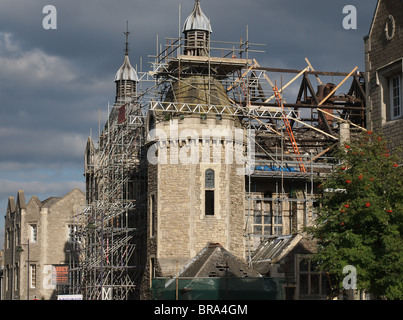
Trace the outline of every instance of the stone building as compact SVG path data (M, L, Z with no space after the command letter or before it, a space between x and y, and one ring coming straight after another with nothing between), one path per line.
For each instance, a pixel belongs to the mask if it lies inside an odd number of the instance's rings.
M0 252L0 300L3 300L3 288L4 270L4 255L3 248Z
M310 257L316 250L316 242L303 236L300 232L294 234L275 236L264 239L255 251L252 258L252 264L253 268L266 277L278 278L283 279L283 294L282 299L287 300L326 300L331 292L331 282L328 274L317 270L311 261Z
M209 243L218 243L236 257L246 262L251 251L257 249L262 239L269 236L298 233L311 220L314 196L309 176L276 172L266 173L254 170L248 174L248 156L251 151L248 147L251 137L241 118L225 112L225 107L233 104L220 80L225 79L229 73L246 67L250 61L234 57L228 59L212 56L209 51L212 28L210 22L201 9L200 2L196 1L193 11L185 21L183 29L185 47L182 55L170 62L168 68L174 75L177 70L180 75L177 80L171 81L162 105L174 105L178 108L185 105L214 107L220 110L220 114L172 114L167 118L167 113L156 110L149 111L147 117L147 149L156 155L156 163L148 165L147 261L142 283L150 285L153 278L174 276ZM240 157L245 161L235 161Z
M237 118L224 114L219 119L214 115L188 115L181 117L173 116L167 121L161 121L165 115L151 111L148 116L148 126L162 138L149 133L150 143L149 150L154 148L159 157L157 164L149 166L148 173L149 184L148 191L150 214L148 219L149 223L148 238L155 248L149 251L149 258L159 266L162 276L172 276L176 274L179 266L183 265L210 242L219 243L237 256L244 258L243 228L244 222L243 197L236 196L244 193L245 179L243 174L237 174L238 166L225 156L228 149L243 148L243 130ZM184 55L190 60L182 62L182 79L172 83L165 98L165 102L178 104L221 105L231 105L222 85L213 74L209 77L208 70L201 70L196 74L195 69L205 68L195 66L193 58L203 57L208 54L208 43L212 29L209 21L200 8L200 3L196 2L194 9L184 24L185 46ZM238 145L225 137L234 136L236 127L240 130L242 139ZM166 153L166 159L162 159L161 155ZM213 137L214 131L220 137Z
M400 154L403 158L403 142L401 138L403 134L403 76L403 2L400 0L379 0L377 4L375 12L369 33L364 39L365 43L366 81L367 84L366 91L368 99L367 108L367 124L369 129L383 134L385 138L389 141L392 148L400 148Z
M57 294L64 293L63 289L69 286L68 270L70 255L70 245L71 237L75 230L73 218L84 204L85 195L80 189L74 189L62 197L52 197L40 202L37 196L33 196L26 204L24 191L18 190L17 199L9 196L5 222L4 265L3 299L10 300L55 299Z
M362 98L361 75L355 73L349 95L339 96L332 90L336 85L323 84L315 91L308 76L327 75L349 77L348 73L317 72L289 70L303 79L296 103L288 105L286 113L273 98L274 87L264 71L279 72L280 69L260 68L257 62L231 49L227 53L213 54L211 36L214 28L196 0L192 11L183 24L183 39L167 39L166 51L157 53L151 72L136 72L129 61L127 39L124 62L115 77L116 98L97 144L88 139L85 155L86 205L78 220L77 229L85 240L75 246L83 254L76 269L77 274L85 274L70 293L85 292L85 299L152 299L152 285L158 280L170 282L179 275L211 274L219 277L223 275L214 265L201 272L204 262L213 261L222 267L222 259L213 260L201 254L206 251L225 251L225 256L237 261L233 274L246 278L245 264L252 263L253 252L267 241L278 243L274 239L291 239L280 263L290 265L308 260L315 246L300 233L314 218L317 196L317 181L332 169L332 161L324 156L342 141L342 128L350 135L349 124L362 125L365 103ZM288 277L286 296L290 298L326 297L326 290L304 292L305 288L315 288L300 277L298 267L286 272L276 269L263 254L264 266L258 261L263 275L270 277ZM309 120L310 126L301 125L299 108L317 109L320 102L327 112ZM293 130L296 136L286 133L285 123ZM301 152L295 153L296 142L291 140L296 137ZM336 111L344 110L342 117L331 115ZM193 260L192 273L184 272ZM250 271L250 277L261 277L256 271ZM152 88L140 89L149 80ZM291 125L285 119L293 116Z

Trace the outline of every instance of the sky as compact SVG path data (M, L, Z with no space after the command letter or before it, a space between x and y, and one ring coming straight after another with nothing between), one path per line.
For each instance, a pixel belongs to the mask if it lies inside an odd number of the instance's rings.
M113 103L115 94L114 76L123 61L124 53L126 21L129 27L130 57L133 66L146 71L150 69L148 62L153 60L148 55L155 55L157 38L163 43L166 37L178 37L179 29L193 8L194 0L5 0L0 1L0 249L4 239L4 217L9 196L16 197L19 189L24 189L27 203L34 194L42 201L51 196L63 196L75 187L85 190L84 179L84 151L88 136L92 133L93 137L98 133L100 111L101 122L106 122L108 102ZM264 44L254 49L266 51L255 55L261 66L277 68L302 69L306 67L305 56L309 59L316 70L349 72L356 66L365 71L363 37L368 34L377 0L303 0L200 0L202 9L211 22L213 30L211 40L239 42L241 38L245 41L247 28L250 42ZM357 29L345 29L342 24L347 15L342 13L346 4L356 7ZM55 29L44 29L43 20L47 21L49 12L43 10L46 5L53 5L56 10Z

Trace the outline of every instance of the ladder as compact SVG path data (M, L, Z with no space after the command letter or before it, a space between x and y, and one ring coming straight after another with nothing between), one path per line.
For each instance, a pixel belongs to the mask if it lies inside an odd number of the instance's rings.
M286 115L284 107L281 96L277 87L277 85L276 84L273 88L274 94L277 102L283 113L283 120L285 124L287 131L289 137L295 154L297 157L298 162L299 160L299 167L301 172L306 172L306 169L304 165L294 136L291 125L290 124Z

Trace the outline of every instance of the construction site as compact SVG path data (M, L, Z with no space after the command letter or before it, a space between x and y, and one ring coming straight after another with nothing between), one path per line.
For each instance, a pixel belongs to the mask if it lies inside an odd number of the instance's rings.
M183 23L179 22L181 33L158 44L148 66L135 70L129 61L129 33L127 29L124 63L116 74L116 101L107 108L109 117L96 140L88 139L85 154L86 204L74 218L75 231L70 258L70 294L82 294L85 300L112 300L189 298L189 291L196 288L195 281L226 279L264 279L283 289L301 284L295 270L273 272L273 264L282 265L274 255L285 257L304 237L302 229L314 219L320 193L317 185L338 164L331 154L337 147L365 128L365 95L364 74L355 69L338 72L314 70L314 61L301 57L306 63L305 69L282 69L260 65L254 55L264 49L264 45L250 43L247 30L245 39L237 43L213 40L210 22L201 9L200 2L196 1L193 11ZM170 297L157 291L169 287L171 283L175 289ZM290 293L283 294L267 295L271 299L283 299ZM296 86L300 87L296 97L289 93L289 89ZM302 287L290 295L292 299L302 292ZM182 287L178 280L187 281ZM208 260L215 255L217 261ZM339 92L347 87L347 93ZM246 290L242 284L238 290Z

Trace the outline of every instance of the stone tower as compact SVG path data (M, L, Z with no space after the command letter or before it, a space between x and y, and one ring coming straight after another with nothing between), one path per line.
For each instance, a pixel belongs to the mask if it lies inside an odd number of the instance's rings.
M209 20L203 13L197 0L192 13L185 21L183 29L185 41L184 55L178 57L173 63L181 63L179 80L170 82L170 86L161 104L179 107L186 105L190 108L198 106L224 111L219 113L172 113L156 110L148 112L147 120L148 170L148 217L147 221L148 257L145 275L146 283L151 284L152 277L161 276L174 276L208 243L219 243L239 258L244 258L244 221L245 163L235 162L235 154L243 153L245 144L244 137L245 133L238 118L225 111L231 103L219 78L217 69L208 64L209 54L209 37L212 31Z

